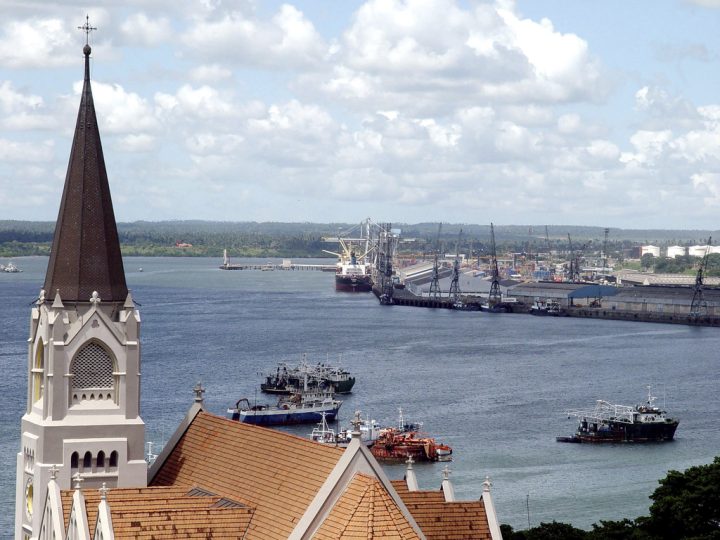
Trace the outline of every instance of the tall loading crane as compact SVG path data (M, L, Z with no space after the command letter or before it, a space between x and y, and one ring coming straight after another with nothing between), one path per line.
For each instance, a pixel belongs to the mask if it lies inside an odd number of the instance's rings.
M502 300L499 284L499 272L496 251L496 246L493 223L491 223L491 263L492 279L491 286L488 298L488 305L491 309Z
M456 252L455 259L453 265L453 270L452 279L448 295L456 303L460 301L461 290L459 284L460 267L459 250L459 245L461 240L462 234L462 229L460 229L457 240L456 245Z
M708 256L709 256L712 237L709 237L705 254L701 262L697 272L692 301L689 315L691 319L696 319L701 317L707 315L707 303L703 297L703 274L707 266Z
M580 282L580 275L579 254L576 254L573 248L571 238L569 232L568 234L569 250L570 254L569 271L569 279L572 283L576 283Z
M432 280L430 285L429 294L430 297L436 299L440 297L441 293L439 283L439 264L440 242L440 237L442 229L442 222L439 223L435 246L434 253L433 273Z

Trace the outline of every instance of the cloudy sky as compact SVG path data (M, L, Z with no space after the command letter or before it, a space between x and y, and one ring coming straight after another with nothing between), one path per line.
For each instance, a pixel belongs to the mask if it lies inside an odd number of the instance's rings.
M0 0L0 219L55 220L63 183L81 88L85 14L98 29L91 34L93 90L118 221L184 219L275 221L356 222L371 216L375 221L587 225L633 228L720 228L720 0L309 0L284 3L268 0Z

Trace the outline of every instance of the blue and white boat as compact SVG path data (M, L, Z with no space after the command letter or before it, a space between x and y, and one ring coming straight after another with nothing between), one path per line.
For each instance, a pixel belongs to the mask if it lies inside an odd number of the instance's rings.
M264 426L270 426L315 423L322 422L324 413L326 420L334 420L342 404L342 400L336 400L330 392L310 391L296 392L289 396L280 398L277 405L271 405L259 404L251 405L247 398L239 399L234 408L229 408L227 412L230 418L241 422Z

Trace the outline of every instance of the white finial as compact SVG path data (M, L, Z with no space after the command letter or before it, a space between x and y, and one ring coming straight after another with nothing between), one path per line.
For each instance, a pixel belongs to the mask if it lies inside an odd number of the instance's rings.
M81 485L84 480L78 471L73 476L73 488L77 490L81 489Z
M354 419L351 423L353 427L353 431L351 432L352 438L360 438L361 434L360 430L360 426L362 423L360 411L355 411Z
M107 494L109 490L106 485L106 482L103 482L101 488L100 487L98 491L99 491L101 496L101 500L107 500Z
M447 465L446 464L442 471L443 476L443 480L449 480L449 478L451 471Z
M57 473L58 473L60 469L54 464L50 467L49 471L50 473L50 479L54 481L55 480L57 479Z
M39 305L43 304L45 301L45 297L46 291L43 289L41 289L38 299L36 303Z
M90 303L94 305L100 304L101 300L97 291L93 291L90 299Z
M446 465L442 472L443 476L442 485L442 489L444 496L446 502L453 502L456 500L453 486L449 479L450 471L449 467Z
M488 492L490 491L490 487L493 485L489 476L486 475L485 480L482 485L483 485L483 492Z
M406 460L407 468L406 467L405 481L409 492L410 491L418 491L419 488L415 472L412 466L414 462L412 456L408 456L408 459Z
M205 390L200 382L198 382L193 389L194 393L195 393L195 397L194 401L197 403L202 404L203 402L203 395L205 391Z

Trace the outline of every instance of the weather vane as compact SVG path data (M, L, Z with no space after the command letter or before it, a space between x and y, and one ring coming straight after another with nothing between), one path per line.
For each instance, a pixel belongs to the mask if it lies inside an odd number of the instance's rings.
M85 31L86 35L86 45L89 45L89 35L91 31L97 30L97 28L95 27L90 26L89 21L89 15L86 15L86 22L83 26L78 26L77 28Z

